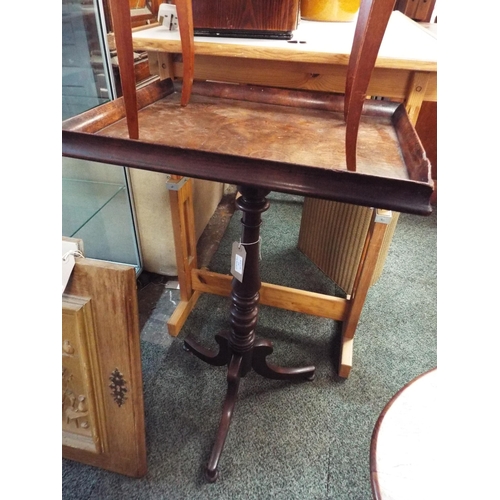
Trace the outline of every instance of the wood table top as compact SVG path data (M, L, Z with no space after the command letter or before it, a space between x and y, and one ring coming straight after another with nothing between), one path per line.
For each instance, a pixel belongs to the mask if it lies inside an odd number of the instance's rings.
M432 191L429 163L402 105L397 103L368 100L365 104L358 142L359 169L355 172L345 170L343 97L322 93L204 82L195 82L190 104L184 108L179 105L178 96L170 79L152 84L138 91L139 115L139 140L130 140L122 99L109 102L63 123L63 154L75 157L221 182L252 185L272 190L424 215L432 211L429 202Z
M195 36L195 55L212 55L280 61L297 61L314 63L347 65L355 29L355 22L321 22L301 20L290 41L281 40ZM437 72L437 40L434 33L410 19L398 11L394 11L389 21L376 64L376 68L392 68L433 72ZM135 31L133 35L134 50L145 50L177 53L181 52L179 31L171 31L159 25Z
M438 427L437 408L438 387L437 368L421 375L408 384L394 396L384 409L376 424L373 435L370 455L372 486L376 500L406 500L437 499L439 495L436 487L438 471L437 457Z

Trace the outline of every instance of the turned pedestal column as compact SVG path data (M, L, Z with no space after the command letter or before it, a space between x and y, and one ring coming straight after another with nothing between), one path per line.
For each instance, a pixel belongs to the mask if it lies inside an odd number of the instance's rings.
M261 282L259 269L260 251L260 229L262 213L268 209L269 203L266 198L270 191L250 186L239 186L240 197L235 201L242 214L242 235L239 243L245 250L246 256L241 280L233 277L232 284L230 318L231 328L229 332L224 332L214 335L219 347L219 352L213 352L197 344L189 338L184 341L185 348L207 363L218 366L228 365L227 377L228 387L216 440L206 470L206 478L213 483L218 477L218 465L228 431L236 400L240 380L252 369L259 374L269 379L304 380L314 380L315 367L285 368L268 363L266 358L273 352L272 342L264 339L256 339L255 333L258 315L259 293Z

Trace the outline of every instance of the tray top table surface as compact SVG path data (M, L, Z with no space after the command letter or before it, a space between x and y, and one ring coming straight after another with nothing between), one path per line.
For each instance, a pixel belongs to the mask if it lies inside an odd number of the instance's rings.
M308 166L315 168L345 170L345 152L344 147L345 124L342 113L304 108L298 113L291 107L251 102L234 99L222 99L194 94L188 106L184 108L180 106L180 95L177 93L155 102L140 111L140 138L146 142L187 149L195 149L204 151ZM389 118L379 119L365 117L361 123L358 147L358 173L405 179L409 178L394 129ZM120 120L99 132L103 135L128 139L128 131L125 120ZM373 144L382 141L385 147L377 153L377 162L373 157Z
M170 80L149 85L138 92L139 106L139 140L129 140L122 100L113 101L63 123L63 153L80 158L240 185L247 184L272 190L418 214L430 214L429 198L432 192L429 164L401 104L367 99L358 137L358 167L356 172L347 172L345 164L345 123L343 119L343 97L327 94L201 82L195 82L191 103L185 107L179 106L179 96Z

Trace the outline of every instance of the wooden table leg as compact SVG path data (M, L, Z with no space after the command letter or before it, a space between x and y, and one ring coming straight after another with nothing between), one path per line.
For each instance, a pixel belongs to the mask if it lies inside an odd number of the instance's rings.
M177 336L199 297L201 292L193 291L192 285L191 271L197 268L196 242L194 220L192 179L173 175L169 178L169 193L174 239L180 294L180 302L167 323L169 334L173 336Z
M347 313L343 323L339 365L338 375L342 377L347 378L352 367L353 339L372 278L381 249L388 224L392 221L392 212L379 209L374 209L357 273L348 307Z
M430 73L426 72L415 71L412 75L405 100L405 106L410 120L413 125L416 124L425 95L428 83L430 77Z
M377 210L373 213L370 226L355 280L347 314L343 324L342 339L341 343L339 369L339 376L347 378L352 367L353 339L356 329L377 262L387 227L391 220L391 214L382 210ZM415 125L424 99L430 74L426 72L414 72L412 76L405 100L405 105L411 122Z
M341 361L339 367L339 376L348 377L352 365L353 337L370 283L371 278L376 270L377 259L369 258L373 251L370 246L370 252L366 254L366 248L362 251L368 256L368 263L361 261L356 270L356 279L358 290L354 293L354 287L349 301L349 311L344 322L341 350ZM307 220L301 222L301 235L299 239L299 248L319 267L324 269L326 262L330 262L331 247L319 244L327 231L323 227L329 223L320 217L325 213L332 214L324 208L333 203L325 200L314 200L306 198L304 203L307 210ZM430 73L416 70L412 75L408 86L404 102L411 122L414 126L417 121L430 77ZM365 207L358 207L336 202L334 212L336 217L343 217L345 221L340 222L336 219L338 226L336 230L339 236L347 241L356 230L350 227L354 220L357 224L356 210L365 210ZM335 273L346 272L352 268L349 264L350 255L337 255L338 262ZM342 274L342 286L350 286L351 281ZM314 237L306 231L314 227L315 246L313 247L310 239ZM373 218L368 235L373 232ZM381 227L382 232L385 234L385 227ZM377 251L377 256L380 255L380 247ZM393 218L398 216L397 212L393 214ZM374 231L375 236L378 237L378 231ZM327 270L326 275L331 275Z

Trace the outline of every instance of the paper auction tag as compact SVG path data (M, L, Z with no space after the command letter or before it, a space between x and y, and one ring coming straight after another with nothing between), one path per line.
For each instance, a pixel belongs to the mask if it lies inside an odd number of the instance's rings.
M242 283L243 278L246 256L246 251L244 247L241 243L237 242L233 242L232 248L231 263L231 274Z
M74 267L75 263L75 259L72 254L68 254L62 260L62 292L63 294L66 287Z
M83 254L79 251L76 243L62 240L62 292L63 294L67 285L72 272L75 265L75 256L83 257Z

